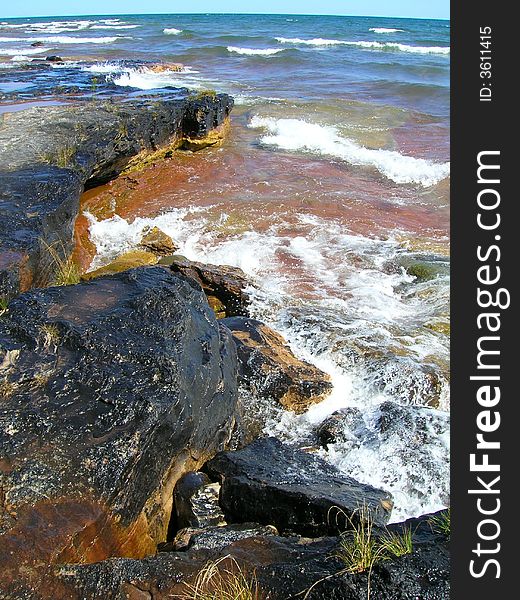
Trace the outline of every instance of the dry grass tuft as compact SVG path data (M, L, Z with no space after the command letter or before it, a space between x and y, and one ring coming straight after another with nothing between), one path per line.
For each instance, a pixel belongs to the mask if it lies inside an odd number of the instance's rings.
M260 600L260 593L255 576L247 576L233 557L226 556L214 561L209 561L198 574L194 584L186 584L188 592L178 597L182 600ZM225 562L229 562L229 566L223 566Z

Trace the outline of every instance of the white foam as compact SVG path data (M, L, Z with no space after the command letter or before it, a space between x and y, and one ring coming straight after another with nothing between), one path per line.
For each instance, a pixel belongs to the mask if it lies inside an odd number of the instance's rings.
M132 87L144 90L159 89L166 87L183 87L193 89L200 89L205 85L204 81L194 76L198 72L188 67L183 67L182 71L165 71L157 73L145 68L137 69L120 70L113 69L114 76L112 80L114 84L124 87ZM106 68L108 73L109 66L104 67L100 65L100 68Z
M64 36L58 35L56 36L37 37L27 38L23 41L35 42L39 41L52 44L109 44L115 42L120 39L124 39L124 36L104 37L84 37Z
M370 28L369 31L376 33L389 33L401 32L405 31L401 29L389 28L380 27L378 28Z
M340 136L336 128L312 123L296 119L287 119L263 118L255 115L248 126L252 128L266 129L268 133L260 139L264 144L273 145L285 150L299 151L309 151L320 155L338 158L353 165L374 167L387 177L397 183L402 184L420 184L425 187L431 186L446 178L449 174L450 168L449 163L437 163L427 160L403 155L395 151L367 149L346 138Z
M232 53L236 53L241 55L254 56L271 56L283 51L283 49L268 48L264 49L248 48L229 46L228 45L227 50Z
M318 38L309 39L293 38L277 37L275 38L279 43L292 44L298 44L316 46L321 46L338 45L347 44L347 42L341 40Z
M370 41L350 41L345 43L345 44L371 50L394 51L398 51L410 53L425 54L429 54L450 55L450 47L445 47L433 46L429 47L419 46L415 46L398 43Z
M96 63L92 65L86 66L81 68L82 71L100 74L105 74L120 73L124 71L123 67L118 63L114 63L106 62L104 63Z
M48 51L43 48L25 48L21 49L7 48L0 48L0 55L4 55L17 57L17 56L26 58L30 55L34 55Z
M418 46L414 46L405 44L388 42L366 41L352 41L332 39L317 38L309 39L293 38L277 37L276 40L281 43L288 44L318 46L329 46L340 45L355 46L367 49L377 50L398 51L423 54L439 54L446 55L450 53L450 48L434 46L430 47Z
M163 28L163 33L167 35L177 35L183 32L182 31L182 30L175 28L165 28L164 30Z
M89 29L96 30L108 30L110 29L115 30L119 30L134 29L140 27L140 25L92 25Z

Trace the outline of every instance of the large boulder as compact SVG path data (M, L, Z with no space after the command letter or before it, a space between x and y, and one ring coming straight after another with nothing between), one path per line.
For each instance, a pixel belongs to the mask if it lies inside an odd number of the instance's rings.
M258 320L240 317L222 319L222 323L231 331L236 344L239 361L239 380L254 396L266 399L274 399L285 409L299 414L305 412L311 405L324 399L333 390L330 376L308 362L298 359L291 350L282 336Z
M316 456L298 449L273 438L260 438L239 451L218 453L204 468L210 477L221 482L220 501L228 522L253 521L264 524L273 524L280 532L294 532L304 535L314 536L335 533L348 527L357 521L361 513L369 515L375 524L382 525L389 520L393 504L391 495L384 491L359 482L339 472L335 467Z
M236 402L236 351L228 331L217 323L198 284L163 267L142 268L76 285L28 292L13 300L0 319L0 461L2 522L0 532L2 588L7 597L24 598L38 583L46 564L90 562L113 556L141 557L154 552L158 542L166 539L175 483L185 472L197 469L225 445L233 425Z

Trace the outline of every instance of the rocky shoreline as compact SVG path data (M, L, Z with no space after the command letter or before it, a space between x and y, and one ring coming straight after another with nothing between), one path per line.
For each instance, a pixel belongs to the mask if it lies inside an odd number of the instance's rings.
M139 252L71 281L59 279L64 266L70 266L82 191L174 154L180 148L193 152L222 141L234 100L225 94L202 94L87 103L32 109L5 115L0 127L0 480L0 599L133 599L198 598L193 586L208 564L217 565L228 581L239 574L243 581L254 581L255 598L281 600L292 598L327 599L445 599L449 593L449 531L441 526L447 514L428 515L405 523L388 525L394 500L387 492L353 480L319 458L315 450L334 436L334 419L316 432L316 447L305 451L262 435L241 400L244 392L299 414L327 396L333 387L327 374L296 357L280 335L248 314L248 280L239 269L192 262L175 254L176 244L155 231L143 238ZM349 562L359 532L368 533L374 560L367 565ZM402 553L386 542L410 540Z

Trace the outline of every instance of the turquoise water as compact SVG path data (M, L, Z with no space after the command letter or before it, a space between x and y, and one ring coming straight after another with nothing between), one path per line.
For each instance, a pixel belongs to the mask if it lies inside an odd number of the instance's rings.
M0 23L0 108L6 112L11 104L154 94L181 95L208 89L231 93L236 99L230 136L224 145L172 163L172 173L152 190L151 213L126 215L100 221L89 215L91 237L99 250L93 268L137 244L143 227L154 223L173 236L190 259L241 266L255 285L253 313L284 333L296 353L331 373L335 387L330 398L301 417L262 406L265 430L295 443L313 445L315 427L334 410L347 409L358 416L345 420L345 438L322 453L329 460L356 478L391 490L396 500L395 519L437 509L449 503L449 117L450 30L448 21L398 19L300 16L162 15L9 20ZM408 266L425 261L434 267L432 278L418 278ZM48 55L59 55L63 63L47 63ZM181 70L168 69L166 63L182 63ZM167 68L159 73L151 67L159 62Z

